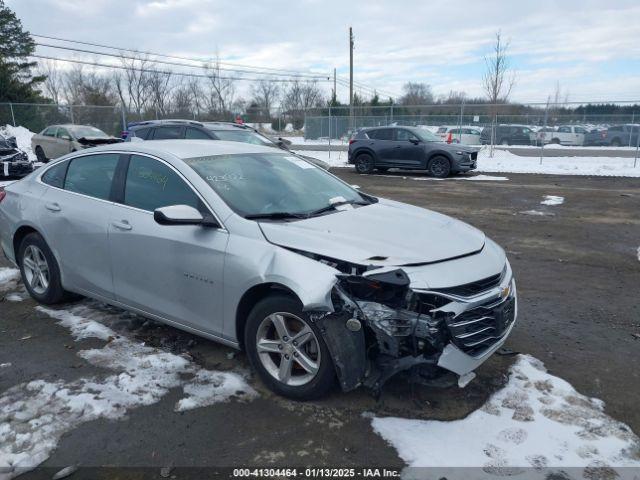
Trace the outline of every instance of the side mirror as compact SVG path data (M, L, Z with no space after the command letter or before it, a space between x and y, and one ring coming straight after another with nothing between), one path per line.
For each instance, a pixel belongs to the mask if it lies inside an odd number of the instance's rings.
M416 145L420 143L420 140L415 138L412 138L408 140L413 144Z
M64 140L70 141L71 139L72 138L68 135L62 135L60 138Z
M190 206L184 205L173 205L159 208L154 211L154 219L158 224L165 225L188 225L219 226L213 218L207 219L196 209Z

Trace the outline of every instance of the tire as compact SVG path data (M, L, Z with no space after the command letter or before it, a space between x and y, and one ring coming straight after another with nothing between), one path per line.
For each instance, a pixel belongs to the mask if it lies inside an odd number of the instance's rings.
M387 167L376 167L376 170L381 173L385 173L390 169Z
M555 139L552 139L550 143L558 145L561 143L559 139L557 138L553 138Z
M615 138L611 141L611 143L610 145L614 147L620 147L622 144L620 140L621 139Z
M48 161L41 146L37 146L36 145L35 152L38 162L45 163L49 162Z
M54 255L40 234L34 232L27 235L22 241L18 250L18 260L23 282L31 297L40 303L50 305L60 303L72 299L73 295L62 288L60 270Z
M432 158L429 163L428 170L431 175L436 178L444 178L448 177L451 173L451 163L449 159L441 155L439 155Z
M331 355L317 326L311 322L298 301L286 295L275 294L265 298L256 304L248 316L245 331L244 345L251 364L254 369L268 388L279 395L296 400L309 400L322 397L335 387L336 381L335 371ZM288 380L281 380L280 375L286 376L286 370L281 369L283 360L290 366ZM295 338L304 330L305 341L295 346ZM302 363L314 368L310 370L303 368ZM259 352L258 343L264 345ZM276 323L280 325L277 330Z
M374 170L374 159L370 154L366 153L362 153L357 156L355 160L355 164L356 172L362 174L371 174Z
M506 138L501 140L500 145L508 146L510 145L510 141Z

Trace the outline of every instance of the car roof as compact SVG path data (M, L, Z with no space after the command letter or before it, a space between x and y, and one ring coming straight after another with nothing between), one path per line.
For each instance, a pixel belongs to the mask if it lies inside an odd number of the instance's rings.
M104 151L109 152L113 151L139 153L144 153L157 156L170 155L182 159L198 157L232 154L263 153L287 153L280 150L276 150L272 147L268 147L245 143L228 141L192 140L187 140L180 139L176 140L157 140L126 142L95 147L91 148L90 152Z

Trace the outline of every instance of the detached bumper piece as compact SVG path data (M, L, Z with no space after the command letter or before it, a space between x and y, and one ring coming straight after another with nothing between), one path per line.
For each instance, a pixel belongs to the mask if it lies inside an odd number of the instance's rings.
M359 353L353 352L355 363L360 366L351 369L349 381L344 382L339 368L343 389L350 389L363 384L379 394L384 383L399 372L410 371L412 380L430 385L441 383L439 379L451 371L458 376L458 385L464 387L474 376L473 371L504 343L516 319L517 311L515 284L512 277L508 264L502 273L473 283L449 289L433 290L413 290L409 288L410 280L402 269L377 273L340 276L333 293L334 312L325 318L341 319L342 334L351 337L359 336L363 342L351 342L352 346L363 344L367 352L364 360ZM340 354L341 369L345 369L345 353ZM331 339L335 342L335 332Z

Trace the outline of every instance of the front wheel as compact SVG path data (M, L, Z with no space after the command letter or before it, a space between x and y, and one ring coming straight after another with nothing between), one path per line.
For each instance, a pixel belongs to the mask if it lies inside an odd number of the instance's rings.
M21 243L18 252L18 259L24 285L31 296L40 303L47 304L55 304L60 303L71 298L71 295L62 288L60 272L56 259L45 241L39 234L34 232L26 236Z
M373 172L374 168L374 161L372 156L366 153L362 153L356 157L355 164L356 171L361 174L369 174Z
M289 398L300 400L308 400L321 397L328 393L335 384L335 373L332 359L321 333L316 325L310 320L297 301L285 295L272 295L257 303L248 317L245 332L245 346L250 362L265 384L276 393Z
M428 170L430 174L434 177L439 178L445 178L449 176L451 172L451 165L450 160L443 156L436 156L430 161Z
M37 146L35 149L35 152L38 162L43 163L47 163L48 161L47 157L45 155L43 150L41 146Z

